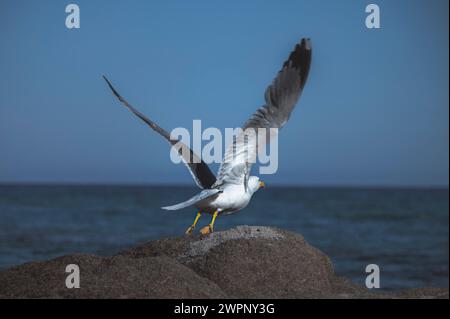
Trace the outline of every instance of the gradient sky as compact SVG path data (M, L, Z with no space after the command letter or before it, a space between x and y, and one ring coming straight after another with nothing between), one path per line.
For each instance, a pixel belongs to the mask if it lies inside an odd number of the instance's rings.
M313 65L302 98L286 127L281 131L279 143L279 169L277 174L263 178L269 184L333 185L449 186L449 93L448 0L418 1L372 1L381 7L381 30L370 30L365 27L365 7L370 1L243 1L84 1L75 1L81 8L81 30L65 28L65 1L0 1L0 182L179 183L194 184L183 164L175 165L170 161L168 144L125 110L111 94L100 76L105 73L129 101L168 130L180 126L191 128L193 119L202 119L204 127L238 127L262 104L264 91L300 37L309 36L313 43Z

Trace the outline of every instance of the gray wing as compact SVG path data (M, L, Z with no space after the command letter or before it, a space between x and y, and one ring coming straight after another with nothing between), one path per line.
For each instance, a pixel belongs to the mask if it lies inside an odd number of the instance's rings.
M310 67L312 51L311 44L309 39L302 39L300 44L297 44L275 79L265 92L265 105L258 109L243 126L243 132L237 135L230 146L226 150L225 155L219 170L216 184L213 186L218 186L225 183L240 184L246 185L250 172L251 166L255 161L258 152L257 147L268 143L273 135L277 134L277 130L269 130L272 128L278 129L282 128L289 118L300 96L307 79ZM268 134L261 136L256 133L258 128L265 128Z
M207 165L186 145L180 141L170 139L170 134L154 122L149 119L131 105L118 93L107 78L103 76L109 87L122 104L143 121L151 128L162 136L173 146L175 146L184 163L189 170L194 180L199 187L203 189L209 189L216 182L216 178Z

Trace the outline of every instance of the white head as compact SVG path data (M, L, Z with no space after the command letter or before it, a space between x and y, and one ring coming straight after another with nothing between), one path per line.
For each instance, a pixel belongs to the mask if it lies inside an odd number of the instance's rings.
M264 182L263 182L256 176L250 176L248 182L248 188L249 190L252 194L261 188L264 188L265 186Z

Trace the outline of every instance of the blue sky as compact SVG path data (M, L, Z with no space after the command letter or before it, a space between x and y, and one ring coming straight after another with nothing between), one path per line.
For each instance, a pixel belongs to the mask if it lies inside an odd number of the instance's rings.
M263 177L268 184L327 185L448 186L449 164L448 1L373 1L381 8L381 30L370 30L365 27L365 1L104 1L75 1L81 8L81 28L69 30L65 26L65 1L1 1L0 6L0 156L0 182L123 183L174 183L193 184L185 168L170 161L168 144L120 106L102 81L101 75L106 74L129 101L168 130L179 126L191 128L193 119L202 119L204 127L238 127L264 102L262 94L297 41L306 36L312 39L314 51L310 76L301 100L287 125L280 133L278 174Z

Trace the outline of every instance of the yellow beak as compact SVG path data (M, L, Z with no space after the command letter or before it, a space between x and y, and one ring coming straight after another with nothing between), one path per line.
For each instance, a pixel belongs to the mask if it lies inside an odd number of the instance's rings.
M265 186L265 183L262 181L259 182L259 187L262 188L266 187Z

